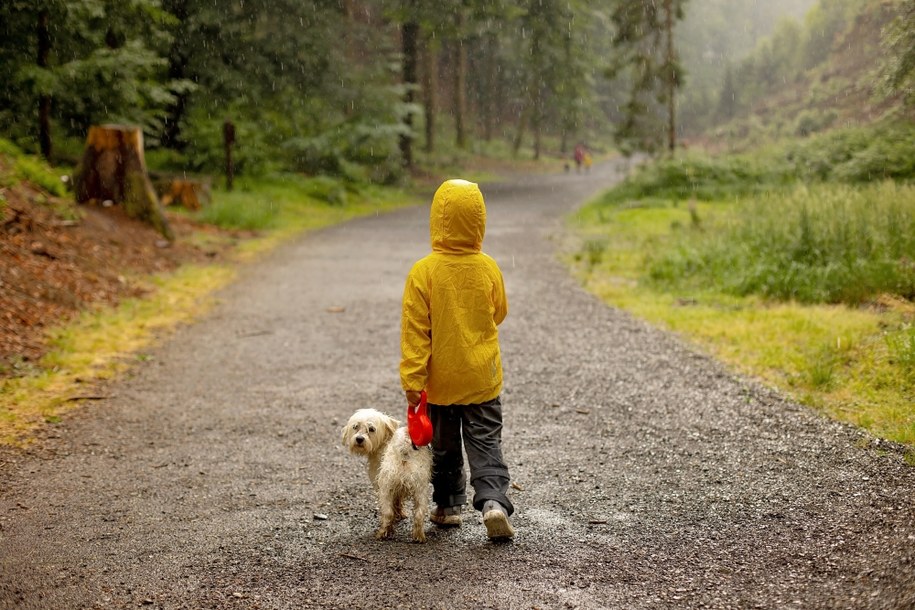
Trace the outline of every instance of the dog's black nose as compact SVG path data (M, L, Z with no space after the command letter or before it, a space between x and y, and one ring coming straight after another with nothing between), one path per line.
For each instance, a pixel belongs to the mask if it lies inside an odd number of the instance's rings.
M355 439L356 443L361 445L364 441L364 437L362 436L357 436Z

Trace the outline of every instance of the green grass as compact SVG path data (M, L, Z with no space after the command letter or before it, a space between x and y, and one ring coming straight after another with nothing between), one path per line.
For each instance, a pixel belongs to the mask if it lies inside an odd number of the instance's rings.
M742 373L757 377L833 417L862 426L881 437L915 446L915 343L913 294L915 259L915 187L902 184L784 186L754 195L745 186L721 190L719 199L683 201L684 195L697 189L672 186L661 171L653 174L664 183L652 185L643 175L642 197L632 198L631 184L596 200L569 219L581 241L568 259L584 285L607 302L683 335ZM714 194L721 182L697 190Z
M41 159L35 156L25 154L10 141L0 138L0 155L9 165L9 171L4 173L0 181L0 185L8 186L24 180L34 183L53 195L63 198L66 194L65 184L61 181L60 174L52 169Z
M415 202L415 198L403 190L366 184L356 184L325 177L308 177L292 174L276 174L266 177L240 179L232 192L219 189L214 191L211 203L195 215L197 219L223 228L286 233L315 228L363 214L391 209L409 202Z
M34 440L34 432L43 425L59 422L64 414L78 406L80 396L93 394L92 381L111 378L123 371L133 362L142 364L144 358L128 356L150 345L181 322L189 321L205 313L215 302L210 295L235 277L234 270L227 265L205 267L183 267L174 273L150 278L148 287L154 292L150 298L125 300L115 309L102 308L86 310L72 322L49 330L50 351L31 374L0 380L0 445L23 446Z
M679 231L657 255L646 258L647 276L663 290L704 286L739 296L755 294L768 298L813 303L835 303L860 304L882 293L892 293L912 300L915 295L915 188L888 182L860 187L827 185L801 186L789 191L718 206L710 215L709 230Z

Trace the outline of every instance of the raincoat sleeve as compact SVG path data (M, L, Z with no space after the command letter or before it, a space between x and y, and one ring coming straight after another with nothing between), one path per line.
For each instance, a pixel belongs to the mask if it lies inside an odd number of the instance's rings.
M496 280L493 287L494 321L497 326L504 320L508 312L508 306L503 277L500 270L496 267Z
M409 274L404 291L402 307L401 354L400 373L403 390L421 391L426 387L428 375L428 364L432 350L430 309L428 295L419 275L416 266Z

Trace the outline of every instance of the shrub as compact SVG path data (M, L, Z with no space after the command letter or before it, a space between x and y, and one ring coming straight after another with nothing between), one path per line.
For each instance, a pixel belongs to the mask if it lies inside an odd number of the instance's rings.
M712 200L759 193L783 187L790 174L785 166L777 160L768 159L758 160L743 156L710 157L705 155L691 154L673 159L664 159L643 167L604 197L603 203L612 203L649 197L655 198Z
M794 166L797 177L802 179L837 180L848 182L865 182L887 178L902 179L915 179L915 124L908 122L894 122L875 126L848 128L818 135L803 143L788 146L784 155L786 160Z
M795 134L802 137L805 137L824 130L832 125L838 117L836 112L832 110L827 111L811 109L803 111L798 115L795 124Z

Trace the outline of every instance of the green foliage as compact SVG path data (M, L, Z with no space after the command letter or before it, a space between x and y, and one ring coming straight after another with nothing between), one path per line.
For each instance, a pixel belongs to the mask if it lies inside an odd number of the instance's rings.
M198 219L206 223L229 229L256 230L265 230L277 227L278 215L278 210L275 204L268 199L256 197L250 191L240 190L236 193L221 193L217 195L212 203L204 208L198 215Z
M650 278L661 286L689 287L714 286L717 290L738 295L754 294L776 299L794 299L802 302L859 303L883 291L913 298L915 290L915 188L890 182L862 187L849 186L889 179L915 180L915 123L889 122L873 127L836 130L762 153L713 157L691 154L646 165L600 199L599 206L690 200L735 203L726 217L698 218L694 205L690 204L692 230L680 230L674 247L657 249L649 264Z
M156 48L167 40L166 29L175 19L159 7L158 0L73 0L43 0L39 2L5 2L0 5L0 79L5 84L0 93L0 122L0 131L31 149L36 148L38 97L50 95L52 116L57 129L68 135L83 137L89 125L110 122L127 122L142 125L149 135L155 132L163 118L164 107L173 101L175 92L189 85L165 74L166 63ZM36 64L37 41L34 33L44 15L50 35L46 66Z
M853 20L856 13L866 4L867 0L820 0L805 17L805 30L806 34L802 57L802 68L809 69L823 63L828 57L839 37Z
M889 178L906 180L915 178L915 122L887 122L873 126L835 130L815 137L805 142L786 145L784 154L787 161L793 165L795 174L801 179L832 180L855 183Z
M677 47L685 71L689 77L682 92L679 112L684 128L690 132L696 132L735 116L737 110L745 107L747 87L759 87L753 78L747 78L740 67L745 59L754 52L763 37L771 36L781 21L790 18L795 25L817 0L769 0L762 2L755 0L691 0L685 12L685 19L677 29ZM796 48L793 42L785 50Z
M628 99L621 109L622 116L616 130L616 136L625 155L634 150L653 152L663 149L669 137L673 137L670 123L674 118L668 106L672 104L677 91L683 85L685 73L678 59L674 45L674 24L683 19L686 0L669 0L663 3L649 2L618 2L611 8L609 16L616 30L612 41L617 57L607 70L609 77L620 79L628 89Z
M319 176L309 181L305 189L305 191L310 197L334 206L341 206L346 205L348 198L346 186L338 180L323 176Z
M902 369L903 372L910 382L915 383L915 325L910 323L903 325L900 329L886 333L885 338L890 356L893 362Z
M223 172L225 167L225 152L223 134L224 116L207 113L202 109L196 109L187 119L183 136L186 140L183 158L183 168L193 172ZM242 174L261 175L270 169L270 158L275 155L271 150L269 139L276 136L270 129L270 124L265 120L257 123L250 119L233 119L236 135L236 144L233 148L233 161L237 173Z
M915 122L887 122L875 126L840 129L752 154L712 156L701 154L686 154L649 163L641 167L617 187L604 195L601 202L608 204L649 198L683 200L723 200L782 190L791 187L797 180L860 183L884 179L915 180ZM831 120L814 113L812 121Z
M235 189L229 192L219 189L214 191L211 204L195 213L196 218L225 228L255 231L274 231L281 235L322 226L358 215L404 205L410 198L397 189L354 183L326 176L310 177L281 172L259 177L246 177L239 180Z
M792 191L738 202L734 211L715 231L684 233L674 248L651 258L650 279L665 285L706 285L736 295L756 294L769 298L810 303L859 303L885 291L910 299L915 298L915 269L910 258L915 251L915 189L888 182L860 188L830 185L796 188Z
M837 96L872 87L872 75L862 70L855 71L848 67L837 68L832 62L851 45L861 57L880 57L873 31L866 24L884 19L885 8L870 0L821 0L798 4L792 15L775 22L776 16L785 14L785 7L777 8L775 2L755 3L752 10L738 1L727 7L711 6L719 0L697 0L686 19L683 45L686 69L691 75L690 85L685 92L682 112L684 124L690 131L697 131L758 112L777 130L779 120L784 124L779 135L807 135L830 127L829 109L837 105ZM897 31L897 45L881 57L887 65L902 66L897 59L905 55L908 32ZM806 86L811 88L799 104L818 115L793 116L798 112L788 94L796 88ZM855 83L841 76L843 70L851 70ZM809 8L801 23L797 19L805 7ZM732 15L731 21L722 21L721 15ZM858 38L848 40L851 32L858 32ZM714 27L716 36L707 35ZM739 47L745 52L733 52Z
M765 192L783 187L790 179L789 167L772 160L763 161L747 156L708 157L704 155L692 154L661 160L644 166L620 185L606 194L602 200L604 204L648 198L684 200L690 199L707 200L730 198Z
M0 138L0 155L6 163L10 163L10 172L5 175L0 175L0 184L10 185L20 181L29 181L55 196L62 197L66 195L66 190L59 174L50 168L46 162L35 156L22 153L20 149L10 141Z
M883 44L885 51L881 72L883 93L890 96L895 95L900 95L908 106L915 105L915 0L903 0L898 3L898 15L883 33Z
M831 126L835 122L838 117L837 112L830 110L824 110L810 109L801 112L796 119L795 134L802 137L805 137L824 130Z

